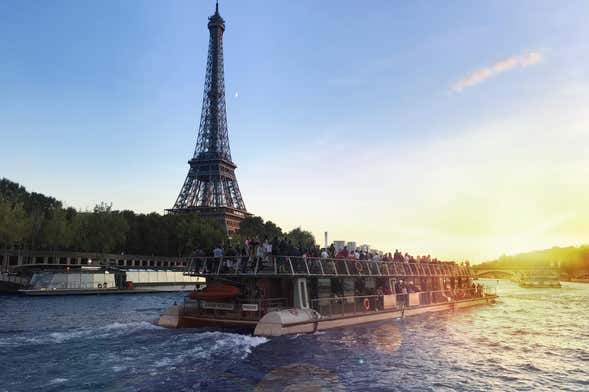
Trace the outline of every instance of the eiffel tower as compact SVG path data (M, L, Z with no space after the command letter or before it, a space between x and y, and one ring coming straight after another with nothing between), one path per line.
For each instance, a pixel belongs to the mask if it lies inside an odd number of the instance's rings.
M225 97L223 56L223 34L225 30L225 20L220 16L217 2L214 16L209 17L208 26L210 35L202 109L199 129L195 151L192 159L188 161L190 167L186 178L174 205L168 212L173 213L197 213L202 216L216 220L224 227L228 234L235 232L244 218L250 215L246 210L238 185L235 173L236 165L232 162L228 134Z

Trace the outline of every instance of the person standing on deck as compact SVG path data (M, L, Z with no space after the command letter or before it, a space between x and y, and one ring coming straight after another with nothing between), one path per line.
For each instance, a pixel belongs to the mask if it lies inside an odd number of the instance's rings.
M222 247L219 245L213 249L213 257L220 263L224 253ZM215 269L214 264L214 262L206 260L205 263L204 271L209 273L209 267L208 269L209 262L213 263L211 267L213 269Z
M330 258L334 258L336 254L336 252L334 244L332 243L328 249L328 251Z
M221 246L217 246L217 247L213 249L213 257L218 258L222 258L224 253L222 248Z
M349 257L349 253L347 247L348 246L344 246L344 247L336 256L336 258L341 259L346 259Z
M264 256L264 261L267 261L272 253L272 243L269 242L267 237L266 237L262 245Z

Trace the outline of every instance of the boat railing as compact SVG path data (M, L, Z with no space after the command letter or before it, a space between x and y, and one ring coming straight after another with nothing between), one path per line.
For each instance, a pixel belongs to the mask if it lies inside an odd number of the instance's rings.
M357 260L296 256L272 256L261 257L235 256L211 257L196 257L191 259L184 274L196 276L214 276L223 275L240 276L244 275L259 276L323 276L336 277L340 276L377 277L381 276L400 277L454 277L473 278L474 274L470 266L447 262L430 263L426 262L414 263L387 261Z
M452 289L418 292L405 293L385 295L385 294L357 296L341 296L318 298L311 300L311 307L318 312L324 317L328 318L336 316L338 317L363 313L386 311L400 311L406 308L417 306L439 304L471 299L482 298L495 295L494 288L482 286L464 289Z

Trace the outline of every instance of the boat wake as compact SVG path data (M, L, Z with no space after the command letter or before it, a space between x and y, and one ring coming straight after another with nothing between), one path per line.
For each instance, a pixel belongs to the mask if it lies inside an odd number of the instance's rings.
M162 328L146 321L138 322L114 322L93 328L80 328L72 330L28 332L24 333L0 333L0 350L34 353L35 360L44 365L26 371L30 379L28 385L69 387L79 379L80 372L84 372L85 378L108 383L108 379L117 380L117 374L124 373L130 384L121 387L123 391L128 387L132 390L149 390L145 380L154 377L175 377L181 375L193 377L199 380L206 375L207 379L226 368L231 368L248 357L256 347L269 342L268 338L226 332L194 329L174 330ZM76 366L62 367L55 358L72 357L74 355ZM14 368L10 375L15 377L24 370ZM86 363L93 363L89 371ZM18 378L14 378L15 382L15 391Z
M60 344L68 342L73 340L102 339L115 337L132 334L142 330L147 330L160 329L162 328L146 321L141 321L137 322L123 323L117 322L93 328L85 327L74 330L64 331L26 332L22 333L17 336L0 336L0 346L16 346L29 345Z

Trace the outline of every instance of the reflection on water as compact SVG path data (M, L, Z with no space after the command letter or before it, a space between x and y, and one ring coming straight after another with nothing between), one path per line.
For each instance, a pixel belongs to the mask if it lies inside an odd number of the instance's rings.
M523 289L508 281L501 281L498 287L499 301L494 305L445 312L321 332L268 339L233 333L202 330L166 330L151 324L160 311L175 300L182 300L181 295L159 294L120 296L33 298L3 297L0 309L0 362L3 366L0 391L171 391L282 391L399 390L403 391L446 390L484 391L547 390L588 391L589 385L589 284L563 283L562 289Z
M302 363L295 363L272 370L262 379L255 389L256 392L277 391L311 391L309 392L342 391L346 390L339 379L334 373L316 366Z
M397 323L387 322L386 324L380 325L373 329L372 334L371 342L371 346L375 349L380 352L387 353L392 353L396 351L400 348L401 344L401 333Z

